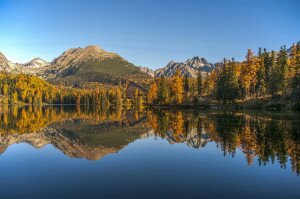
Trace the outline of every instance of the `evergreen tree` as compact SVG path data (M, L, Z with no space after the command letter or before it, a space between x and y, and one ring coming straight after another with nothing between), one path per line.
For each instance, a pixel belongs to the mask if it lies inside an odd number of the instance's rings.
M169 103L169 89L168 87L166 78L163 76L162 76L159 81L158 98L159 104L165 104Z
M293 45L291 56L291 67L293 71L292 76L292 87L293 95L297 97L297 99L300 99L300 42L298 42L297 45Z
M287 84L288 64L288 55L286 49L285 45L283 48L282 46L278 54L276 63L276 67L278 67L278 81L279 91L283 94L286 90Z
M230 62L229 63L225 62L223 67L220 72L219 77L217 84L217 99L222 101L225 102L234 102L239 96L239 84L237 75L235 71L236 64L234 60L233 60Z
M264 96L266 91L266 87L265 78L266 75L265 70L265 56L262 52L261 48L259 48L258 59L259 63L259 68L256 75L257 77L257 79L255 87L256 95L257 97L262 96Z
M269 90L272 97L273 97L278 94L279 91L281 87L280 83L281 81L280 76L281 78L281 68L276 64L275 57L275 53L276 52L272 51L271 54L269 61L270 61L269 64L270 75L269 80Z
M198 71L197 78L197 87L198 95L201 96L203 92L203 84L202 75L201 71Z
M266 93L270 94L270 72L271 66L273 62L272 57L271 57L269 52L267 52L266 48L264 48L263 55L263 60L265 76L264 80L265 84Z
M184 78L184 91L187 96L190 91L190 88L189 79L187 75L185 75Z

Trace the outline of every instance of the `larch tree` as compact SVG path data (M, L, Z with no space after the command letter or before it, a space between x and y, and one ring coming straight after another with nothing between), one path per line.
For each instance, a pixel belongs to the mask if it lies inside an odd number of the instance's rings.
M176 104L181 104L183 100L183 94L184 90L183 85L183 79L181 75L179 70L177 70L174 75L171 79L171 84L170 84L172 95L176 99L174 99Z
M147 102L150 104L152 104L156 102L158 97L158 89L156 81L154 81L150 86L147 96Z

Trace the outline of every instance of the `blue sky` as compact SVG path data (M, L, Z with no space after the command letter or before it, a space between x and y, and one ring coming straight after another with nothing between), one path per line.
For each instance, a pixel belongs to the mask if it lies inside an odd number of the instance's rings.
M170 61L183 61L194 56L204 57L211 62L216 62L225 57L229 58L234 57L238 60L244 59L247 48L251 48L256 51L260 47L277 50L284 44L288 46L300 40L300 1L294 0L207 0L203 1L183 0L97 0L6 0L0 0L0 51L5 54L7 58L15 62L25 62L37 56L49 61L58 56L67 49L73 47L82 47L93 44L98 45L108 51L116 52L134 64L156 68L164 66Z

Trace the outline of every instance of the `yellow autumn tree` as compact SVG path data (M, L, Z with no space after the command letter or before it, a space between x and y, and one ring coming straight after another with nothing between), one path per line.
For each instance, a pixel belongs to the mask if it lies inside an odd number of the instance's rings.
M254 56L253 51L250 49L248 49L246 56L246 61L241 64L240 73L240 80L244 91L243 95L247 98L250 97L251 91L256 83L256 77L257 71L259 67L258 66L257 60Z
M151 104L157 99L158 95L158 88L156 82L153 82L150 86L148 93L147 98L148 103Z
M174 98L174 99L177 104L181 104L183 100L184 87L183 86L183 79L182 75L181 75L179 70L177 70L174 75L171 79L170 86L172 95Z

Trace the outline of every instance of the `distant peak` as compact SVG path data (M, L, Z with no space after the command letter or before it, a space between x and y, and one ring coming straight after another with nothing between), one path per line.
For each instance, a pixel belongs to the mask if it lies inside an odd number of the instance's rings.
M7 60L6 58L5 55L0 52L0 59L8 61Z
M99 46L93 45L88 45L90 46L86 46L85 49L89 50L93 50L100 51L98 50L103 51L103 48L102 50Z
M42 60L45 61L39 57L36 57L31 60L33 61L38 60Z

